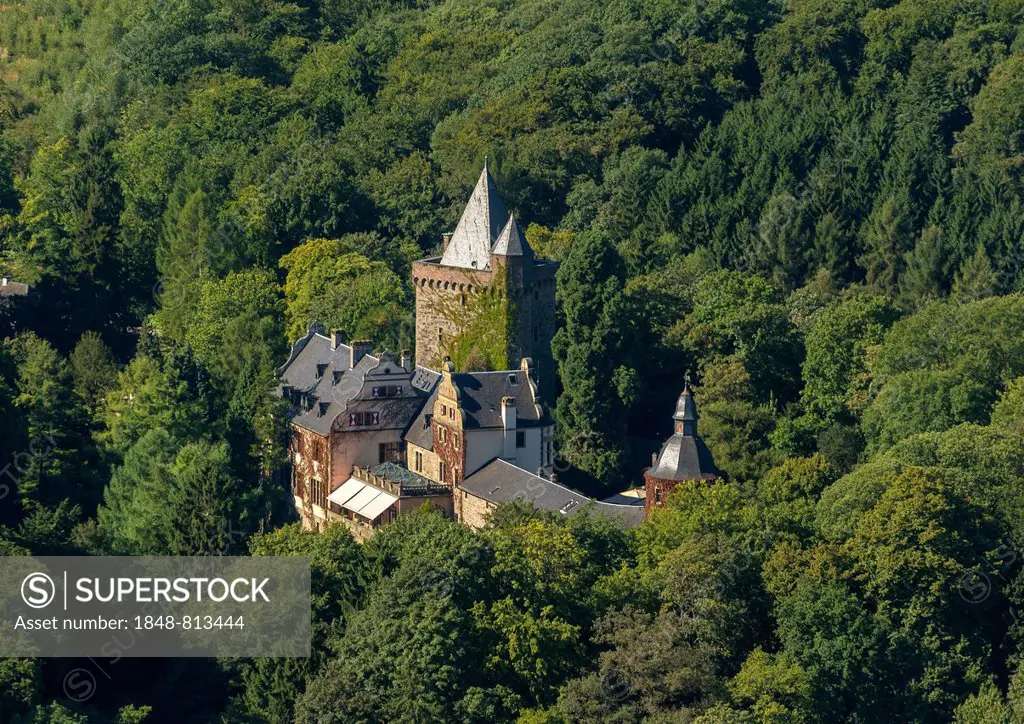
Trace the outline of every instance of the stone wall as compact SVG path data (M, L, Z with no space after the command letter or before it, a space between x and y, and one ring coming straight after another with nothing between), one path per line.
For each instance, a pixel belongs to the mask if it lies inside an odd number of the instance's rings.
M470 494L463 490L457 488L454 492L454 498L456 517L461 523L469 527L479 529L484 527L491 512L496 507L481 498Z
M433 437L434 452L438 462L444 462L447 469L443 478L435 474L440 483L453 487L462 482L465 474L465 457L467 440L462 430L452 426L439 424L436 414L431 422ZM440 429L444 428L444 440L441 439Z
M306 527L320 527L326 519L326 498L330 491L331 472L329 439L297 425L292 425L292 434L289 446L289 450L292 466L292 492L297 505L297 511Z
M503 279L507 278L509 342L504 369L517 369L523 357L530 357L535 363L543 399L549 404L553 403L555 372L551 343L556 331L556 272L559 265L552 263L538 263L527 269L521 269L515 261L509 267L500 269ZM460 331L459 309L464 306L473 307L473 299L484 290L494 286L496 272L472 270L442 266L433 259L413 262L412 279L416 296L416 363L432 369L439 369L445 353L443 340L452 340Z
M492 281L492 274L488 271L478 271L444 266L426 261L417 261L411 266L416 300L416 364L435 370L439 369L445 353L438 339L439 331L443 339L451 339L459 332L455 309L462 306L463 294L468 304L471 296L479 294L482 290L489 287Z

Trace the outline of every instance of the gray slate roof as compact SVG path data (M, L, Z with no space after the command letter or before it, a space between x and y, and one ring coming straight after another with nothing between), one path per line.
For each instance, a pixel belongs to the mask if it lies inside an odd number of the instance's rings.
M683 430L675 432L664 444L654 465L649 472L651 476L666 480L708 480L722 477L722 473L715 465L710 451L697 433L697 413L696 406L687 384L678 398L673 419L680 423Z
M519 257L529 260L533 258L533 252L528 243L522 235L514 214L511 214L507 223L499 235L491 253L498 256Z
M0 297L17 296L27 296L30 287L24 283L19 283L4 277L0 286Z
M483 170L441 259L441 265L468 268L483 269L489 266L491 250L497 238L506 225L509 218L509 214L492 178L485 160Z
M524 427L551 425L551 418L535 396L534 388L524 371L518 370L457 373L452 375L453 382L461 392L461 406L466 414L464 428L502 428L501 409L501 399L506 396L515 398L517 407L517 426Z
M680 421L697 421L697 415L696 406L687 384L684 388L677 401L676 409L672 419Z
M684 436L680 433L675 433L664 444L656 462L649 472L651 476L666 480L708 480L722 477L722 473L716 468L709 449L699 437Z
M517 370L456 373L452 375L453 382L461 392L460 402L465 413L464 429L502 428L501 399L506 396L515 398L517 409L517 426L525 428L551 425L552 420L546 407L540 404L535 394L534 385L530 384L526 372ZM432 434L429 421L437 394L435 385L429 398L409 427L404 436L405 440L427 450L432 450ZM516 385L510 381L514 376Z
M535 508L564 515L571 515L587 509L617 519L625 527L632 527L644 522L645 512L643 503L632 505L621 505L596 501L582 494L529 472L500 459L495 459L465 480L459 487L471 494L494 504L498 504L516 500L532 503Z
M313 326L305 337L296 342L288 361L281 370L281 384L277 394L282 395L284 385L293 388L298 394L308 396L310 403L307 409L300 405L294 409L293 423L324 436L329 433L335 420L342 412L375 411L380 412L380 424L367 429L405 428L427 400L441 376L437 373L418 366L413 370L410 388L403 397L388 399L359 399L367 376L380 366L400 368L388 360L369 354L365 355L350 369L351 345L339 344L332 351L330 339L320 333L318 326ZM326 403L326 408L321 414L320 403Z

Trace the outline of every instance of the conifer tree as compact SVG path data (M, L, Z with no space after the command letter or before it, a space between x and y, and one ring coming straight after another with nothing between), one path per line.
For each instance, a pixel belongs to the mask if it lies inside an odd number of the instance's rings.
M983 244L979 243L973 255L962 264L954 280L953 291L953 296L962 302L966 302L994 295L997 291L999 280Z

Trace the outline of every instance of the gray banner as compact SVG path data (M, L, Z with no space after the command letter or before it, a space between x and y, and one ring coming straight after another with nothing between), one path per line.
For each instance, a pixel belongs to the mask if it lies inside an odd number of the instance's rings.
M212 657L309 657L311 633L310 563L307 557L0 557L0 657Z

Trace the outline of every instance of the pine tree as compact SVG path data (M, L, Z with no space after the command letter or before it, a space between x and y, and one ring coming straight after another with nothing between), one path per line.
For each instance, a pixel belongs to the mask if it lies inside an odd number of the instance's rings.
M900 279L900 291L905 300L916 307L931 299L942 297L946 289L945 262L947 253L945 236L941 228L933 226L925 229L918 238L913 250L905 255L906 268Z
M620 477L625 458L624 442L626 414L617 392L615 364L622 359L624 348L622 324L625 317L623 286L624 264L610 241L601 233L589 232L580 236L558 273L558 292L567 324L556 334L552 346L563 388L557 410L562 455L571 463L605 482L615 481Z
M998 290L999 280L983 244L979 243L973 255L962 264L955 278L953 288L953 296L962 302L966 302L994 295Z

